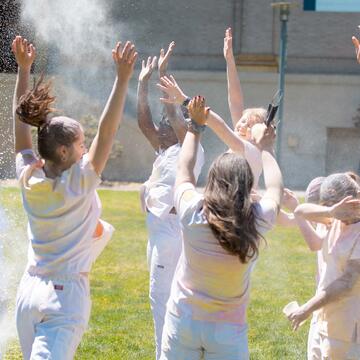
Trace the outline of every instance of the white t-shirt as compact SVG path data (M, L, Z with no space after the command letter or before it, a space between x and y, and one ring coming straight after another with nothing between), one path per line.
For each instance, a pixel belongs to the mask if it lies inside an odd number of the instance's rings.
M100 184L101 180L94 170L86 155L58 177L54 179L47 178L43 170L27 164L37 160L34 154L30 149L17 154L16 165L17 176L19 180L24 208L28 217L28 234L30 242L28 257L28 269L32 272L40 275L57 274L72 274L82 272L89 272L96 256L92 252L93 235L101 212L101 204L95 188ZM112 231L112 228L105 227L105 231Z
M318 286L318 290L323 290L344 274L346 263L350 260L360 260L360 222L349 225L344 225L340 220L334 220L323 242L322 253L322 261L320 278ZM336 301L331 302L319 310L318 314L319 332L327 337L343 341L360 343L360 281L357 281L348 295Z
M141 191L141 198L143 209L144 211L146 209L154 215L162 219L166 218L171 210L174 206L174 188L176 177L177 167L177 163L181 148L181 145L178 143L171 146L165 150L159 153L153 165L152 173L150 177L143 185ZM197 159L194 170L195 179L197 180L200 174L204 161L204 151L201 145L199 144L197 156Z
M239 257L231 254L222 248L210 229L203 211L203 195L197 192L191 183L184 183L179 186L175 193L175 202L177 211L180 217L183 236L183 251L178 264L172 285L171 294L168 304L169 311L179 316L183 313L190 313L193 319L207 321L237 323L242 324L246 322L246 310L249 298L250 276L255 264L255 259L244 264L240 262ZM256 211L259 219L258 224L258 230L262 235L275 224L277 208L275 201L264 198L256 205Z

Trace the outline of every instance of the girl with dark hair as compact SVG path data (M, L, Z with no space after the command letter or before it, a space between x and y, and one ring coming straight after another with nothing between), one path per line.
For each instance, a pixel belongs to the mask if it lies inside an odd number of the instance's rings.
M16 159L16 169L21 189L23 204L28 217L28 235L30 240L27 267L18 289L16 309L16 322L24 359L47 358L64 360L73 358L77 347L87 326L91 307L88 274L95 259L102 250L111 236L113 230L112 226L100 220L101 206L96 190L101 181L100 176L107 162L117 130L121 122L128 85L137 56L134 46L128 41L124 47L118 42L112 53L117 73L113 89L101 117L97 133L87 154L84 144L84 133L82 127L76 120L63 116L52 116L54 112L53 105L56 98L50 95L50 85L44 83L41 77L32 90L28 90L31 66L35 58L35 48L18 35L11 45L18 65L18 72L13 105ZM38 151L42 160L37 159L32 149L31 125L38 129Z
M183 143L178 164L175 188L175 206L181 220L183 243L183 249L174 278L168 303L163 334L161 359L239 359L249 359L247 340L246 310L249 299L250 277L256 261L263 234L274 224L279 207L283 190L281 173L275 160L269 151L273 143L274 138L271 128L264 127L258 144L262 151L266 192L259 203L254 203L250 196L254 180L252 172L247 161L236 153L226 153L219 156L211 166L203 195L196 191L193 171L196 160L199 143L200 133L204 130L207 119L212 116L209 108L205 108L204 98L196 97L189 103L189 112L191 119L188 124L188 130Z

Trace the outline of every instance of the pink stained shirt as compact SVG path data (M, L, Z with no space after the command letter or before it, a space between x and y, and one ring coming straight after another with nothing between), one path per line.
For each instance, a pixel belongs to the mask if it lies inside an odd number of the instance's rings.
M360 222L349 225L344 225L340 220L334 220L323 242L322 253L322 260L320 277L318 286L318 290L323 290L344 274L346 265L349 260L360 260ZM360 344L360 278L348 294L339 300L331 302L319 310L318 314L319 332L325 336L342 341L353 342Z
M246 323L246 311L249 299L250 277L255 264L255 259L245 264L241 263L238 257L225 251L214 236L203 213L203 195L197 192L191 183L184 183L179 186L175 192L175 205L180 218L183 236L183 251L177 267L172 286L168 307L169 311L179 316L184 313L191 314L193 319L213 322ZM273 200L264 198L255 206L259 218L258 229L262 234L271 228L275 224L277 206Z

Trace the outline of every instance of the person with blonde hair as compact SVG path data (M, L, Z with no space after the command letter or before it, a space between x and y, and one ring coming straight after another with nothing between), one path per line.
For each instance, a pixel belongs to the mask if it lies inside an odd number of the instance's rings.
M11 45L18 65L18 71L13 104L16 162L16 170L19 181L24 209L28 218L28 233L29 241L28 262L18 289L16 304L16 322L22 352L25 360L42 358L64 360L73 359L89 320L91 305L88 274L95 259L101 252L112 233L112 226L99 219L101 212L101 202L95 190L101 181L100 176L106 165L119 126L122 120L126 94L137 56L134 45L129 41L124 45L117 43L112 55L116 68L116 76L113 88L100 119L98 130L87 153L84 143L84 131L79 122L67 116L54 116L54 105L55 97L50 94L51 86L40 78L32 89L28 89L30 77L30 70L36 55L34 46L18 35ZM31 125L37 129L37 148L41 159L34 154L32 142Z

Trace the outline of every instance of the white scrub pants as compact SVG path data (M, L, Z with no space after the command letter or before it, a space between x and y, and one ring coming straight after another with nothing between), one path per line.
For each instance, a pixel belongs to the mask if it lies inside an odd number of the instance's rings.
M153 316L155 332L156 352L156 359L160 359L162 334L166 309L166 305L170 295L171 285L182 247L181 232L180 224L177 216L173 214L169 214L163 221L148 211L147 216L148 242L147 251L147 258L150 275L149 295L151 308Z
M198 360L202 359L207 360L249 360L247 333L247 325L243 324L212 322L191 319L191 315L184 314L180 317L168 312L166 314L162 342L162 350L160 360Z
M41 360L45 359L60 360L72 360L89 321L91 305L89 286L89 281L86 276L78 275L51 277L42 277L25 273L19 285L16 304L16 323L22 351L25 360Z

